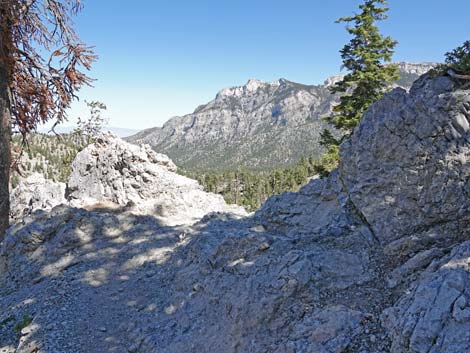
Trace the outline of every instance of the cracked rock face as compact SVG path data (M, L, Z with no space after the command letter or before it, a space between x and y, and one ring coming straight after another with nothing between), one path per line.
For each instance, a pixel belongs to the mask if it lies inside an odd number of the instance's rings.
M126 208L73 209L67 206L56 207L50 212L37 213L11 228L0 248L0 351L8 353L45 352L234 353L470 353L470 260L469 133L465 123L468 119L470 90L448 78L423 76L408 93L398 89L388 94L368 111L351 140L342 146L343 161L339 169L325 179L312 181L298 192L274 196L254 215L240 219L228 214L209 214L193 224L170 227L153 215L137 214ZM106 197L118 203L139 202L140 192L133 185L114 183L122 175L131 180L144 172L150 175L145 158L121 150L118 141L113 147L122 157L111 163L104 147L111 141L97 144L86 152L76 166L79 176L90 182L95 180ZM91 188L80 197L94 195Z
M40 209L45 210L49 210L56 206L66 202L65 195L66 185L63 183L58 183L48 179L45 179L42 174L36 173L24 179L22 179L16 188L12 190L10 197L10 204L11 222L15 222L29 215L36 210Z
M466 352L470 351L470 242L466 242L461 245L455 247L449 255L444 257L430 267L422 274L422 278L413 285L409 293L403 297L391 308L385 311L383 317L384 325L393 333L392 352L440 353L442 352L451 353Z
M401 89L396 89L370 108L366 113L351 139L341 147L342 164L339 170L340 178L348 192L351 200L365 218L382 244L387 244L397 240L429 231L439 225L439 232L451 231L456 236L463 233L468 234L466 229L470 215L470 169L468 164L470 156L470 97L467 90L455 90L455 83L449 77L440 77L433 79L425 76L415 83L409 94Z

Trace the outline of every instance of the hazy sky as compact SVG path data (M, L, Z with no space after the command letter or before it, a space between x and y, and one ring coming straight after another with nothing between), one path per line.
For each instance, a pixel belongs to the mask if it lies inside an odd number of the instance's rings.
M338 51L349 40L344 24L335 24L336 18L354 13L361 1L353 0L156 0L84 0L85 8L75 21L77 30L82 39L95 47L100 58L90 75L97 79L94 88L84 89L80 94L82 101L71 110L68 125L72 125L76 116L86 114L84 99L102 101L108 105L107 115L112 126L141 129L161 125L172 116L190 113L199 105L208 102L224 87L244 84L250 77L271 81L283 77L293 81L309 84L321 83L326 77L339 72L341 63ZM470 39L470 0L389 0L390 18L380 24L383 33L399 41L394 59L398 61L441 61L445 52Z

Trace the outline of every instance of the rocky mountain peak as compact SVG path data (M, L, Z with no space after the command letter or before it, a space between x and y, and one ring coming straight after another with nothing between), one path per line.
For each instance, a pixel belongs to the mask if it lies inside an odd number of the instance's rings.
M415 74L420 76L426 73L430 70L438 65L438 63L432 62L415 62L417 63L409 62L398 62L397 64L398 68L401 72L405 72L411 74Z
M327 78L324 82L324 86L328 87L332 86L343 79L344 75L345 74L340 74L332 76L331 76Z
M266 83L257 79L253 78L249 79L245 86L247 91L250 92L254 92L259 88L265 85L266 85Z
M278 79L278 80L274 82L274 84L278 84L280 86L287 86L295 84L294 82L290 81L285 78L282 78Z
M227 88L220 91L214 100L197 108L192 114L172 118L160 129L149 129L127 139L133 143L139 144L143 143L151 145L154 149L168 154L177 164L187 169L221 170L242 167L253 170L270 170L276 167L293 164L303 156L318 155L324 151L319 143L320 133L326 126L323 117L330 115L333 107L339 99L338 95L332 95L328 88L344 76L338 75L327 79L323 85L307 85L290 81L284 78L270 83L251 78L245 85ZM399 63L400 79L395 84L408 90L414 80L432 67L433 63Z
M250 78L245 85L240 86L236 86L223 89L218 93L215 100L220 100L229 97L236 97L249 96L254 94L261 88L265 88L272 85L275 85L276 83L273 84L259 80L255 78Z

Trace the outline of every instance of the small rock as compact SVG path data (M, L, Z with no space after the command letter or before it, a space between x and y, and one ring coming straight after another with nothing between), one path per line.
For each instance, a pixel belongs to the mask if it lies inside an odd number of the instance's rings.
M261 251L265 251L269 249L270 248L270 244L266 241L264 242L263 242L258 246L258 250Z

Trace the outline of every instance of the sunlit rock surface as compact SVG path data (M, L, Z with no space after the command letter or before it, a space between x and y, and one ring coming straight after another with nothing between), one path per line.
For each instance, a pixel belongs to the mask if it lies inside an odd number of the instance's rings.
M209 213L216 212L230 212L242 215L247 215L242 207L234 205L228 206L221 195L204 192L202 187L196 181L183 176L176 173L176 165L165 155L154 152L149 146L137 146L130 144L111 134L107 134L99 138L92 144L78 154L72 164L72 171L68 185L68 196L71 205L76 206L88 205L101 202L112 202L118 205L124 206L128 205L140 214L147 214L155 216L167 224L172 225L193 223Z
M155 352L346 353L453 353L470 352L470 182L470 131L470 89L445 77L425 76L419 79L409 93L397 88L370 108L351 139L340 147L343 159L339 169L328 178L312 181L298 192L274 196L254 215L240 219L229 213L209 214L195 223L169 227L157 216L134 213L131 207L56 207L50 212L39 212L11 228L0 249L0 352ZM119 184L115 187L102 183L115 203L125 204L136 189ZM96 145L98 157L91 158L92 170L105 156ZM85 180L116 180L96 174ZM111 176L122 172L109 169Z
M11 222L19 221L33 212L38 209L49 210L58 205L65 203L66 184L62 183L57 183L49 179L45 179L43 175L38 173L34 173L26 178L22 179L17 186L17 187L12 190L10 197L10 202Z

